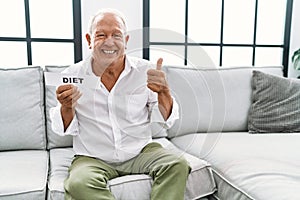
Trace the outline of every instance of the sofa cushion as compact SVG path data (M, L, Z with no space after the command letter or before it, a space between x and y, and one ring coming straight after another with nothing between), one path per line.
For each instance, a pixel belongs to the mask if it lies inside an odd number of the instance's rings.
M0 150L11 150L34 149L46 149L45 121L44 112L44 96L43 73L42 67L26 67L25 68L9 69L0 69L0 113Z
M71 164L72 161L74 156L74 152L72 148L56 148L50 150L50 166L48 182L48 200L53 200L51 199L59 200L63 200L64 198L64 180L67 178L68 174L68 169Z
M199 69L172 67L165 67L164 70L166 71L167 77L172 93L179 104L180 118L170 130L168 130L168 135L170 138L181 135L198 132L206 133L207 132L213 132L244 131L248 130L248 123L247 118L251 102L251 81L253 69L259 69L252 67L225 67L210 69ZM275 74L282 75L282 67L259 67L260 70Z
M253 133L263 133L286 132L300 132L300 80L296 79L289 78L285 78L268 74L258 71L253 71L252 86L253 90L252 95L252 102L249 114L248 127L249 131Z
M49 111L51 107L55 107L56 106L58 101L56 99L56 87L52 86L45 86L46 109L46 113L47 133L47 140L48 138L47 148L49 149L61 147L71 147L73 142L72 140L72 136L61 136L53 132L52 128L51 127L51 121ZM45 71L48 72L52 72L59 73L64 70L68 66L45 66Z
M300 143L300 134L286 134L282 133L274 134L248 134L248 132L232 132L228 133L193 134L186 135L172 139L173 143L180 148L185 150L195 156L204 159L211 164L218 189L217 194L220 199L270 199L274 200L291 199L298 199L300 195L300 187L299 180L300 170L299 166L300 160L300 153L299 149ZM211 135L213 135L214 140L211 139Z
M183 154L188 161L192 167L192 171L188 179L187 186L186 195L185 199L197 199L208 195L213 193L216 189L214 180L212 176L212 172L207 162L199 159L193 156L188 154ZM48 199L64 199L64 193L63 182L66 178L68 174L68 168L72 161L74 154L73 150L70 148L59 148L55 149L50 149L50 169L48 189L49 189L48 195ZM116 178L109 181L109 187L112 192L117 199L127 200L138 199L142 200L149 199L151 189L152 181L150 176L141 174L142 175L130 175ZM164 138L162 139L155 139L154 141L161 143L165 147L171 149L177 149L178 153L184 153L179 150L166 139Z
M48 170L48 152L41 150L24 150L22 151L10 151L0 152L0 199L25 199L44 200L46 197L46 190Z

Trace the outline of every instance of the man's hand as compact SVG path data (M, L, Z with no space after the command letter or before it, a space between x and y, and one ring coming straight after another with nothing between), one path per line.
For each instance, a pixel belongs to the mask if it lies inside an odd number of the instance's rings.
M75 107L77 104L78 99L80 98L82 94L80 92L77 87L71 84L66 84L68 85L62 85L57 88L56 92L57 100L60 102L61 106L61 112L64 125L64 126L65 131L71 122L75 114Z
M161 69L163 60L164 59L160 58L157 61L157 65L156 69L151 69L147 71L148 78L147 83L148 88L152 90L154 92L158 93L158 99L159 109L161 113L165 120L167 120L171 113L173 104L172 97L171 97L169 88L166 80L166 76L164 72Z
M60 102L61 106L67 109L74 109L77 103L77 101L81 96L81 94L77 87L71 84L66 84L68 85L62 85L57 88L56 92L57 100Z
M160 57L157 61L157 65L156 69L151 69L147 71L148 78L147 83L148 88L155 92L159 93L162 92L169 92L169 88L167 84L165 73L161 70L162 66L163 59L161 58Z

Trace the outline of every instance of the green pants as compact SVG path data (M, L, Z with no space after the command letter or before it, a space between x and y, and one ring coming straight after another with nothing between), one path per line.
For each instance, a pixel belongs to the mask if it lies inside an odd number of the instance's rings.
M65 199L86 200L113 200L115 198L106 185L109 180L120 176L132 174L148 174L153 178L153 182L150 200L183 200L185 191L187 178L190 171L190 168L185 159L180 155L176 155L161 147L161 145L157 143L150 143L144 147L140 154L134 158L121 164L108 164L98 159L84 156L76 156L69 169L69 175L64 184L65 188Z

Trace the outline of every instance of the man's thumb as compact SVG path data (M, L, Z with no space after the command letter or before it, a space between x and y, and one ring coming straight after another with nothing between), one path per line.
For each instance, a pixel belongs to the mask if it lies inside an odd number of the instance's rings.
M161 70L162 66L163 59L161 58L160 57L157 61L157 65L156 69L159 70Z

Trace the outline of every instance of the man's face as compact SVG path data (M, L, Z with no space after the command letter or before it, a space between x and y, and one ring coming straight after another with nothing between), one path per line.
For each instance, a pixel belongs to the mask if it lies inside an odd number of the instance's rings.
M108 67L111 64L115 61L119 61L117 60L122 59L125 53L125 50L129 36L125 36L125 28L123 23L121 19L111 14L106 14L103 16L99 16L95 19L95 23L93 24L92 35L87 35L87 38L90 49L92 49L93 58L99 63Z

